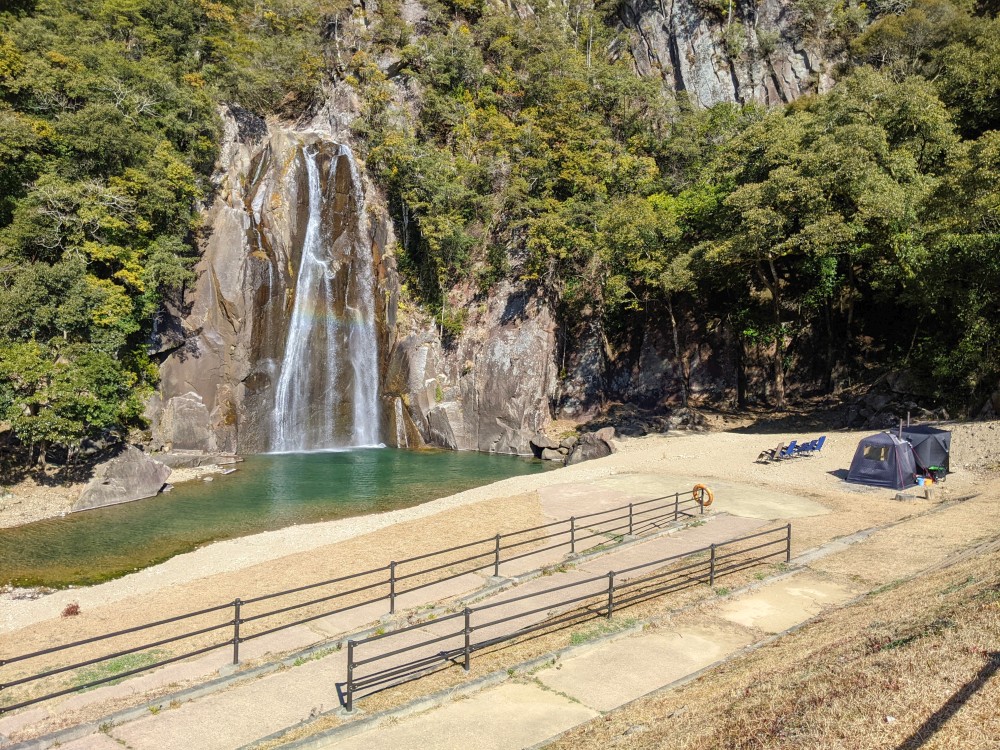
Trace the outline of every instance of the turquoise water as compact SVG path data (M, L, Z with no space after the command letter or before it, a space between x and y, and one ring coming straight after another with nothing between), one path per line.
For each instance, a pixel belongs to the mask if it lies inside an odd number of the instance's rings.
M59 586L97 583L146 567L213 541L243 536L295 525L381 512L412 506L512 476L540 472L552 468L552 463L506 456L442 451L418 452L389 449L374 449L343 452L250 456L238 466L236 474L216 476L212 483L197 481L180 484L171 492L154 498L38 522L13 529L0 529L0 584Z

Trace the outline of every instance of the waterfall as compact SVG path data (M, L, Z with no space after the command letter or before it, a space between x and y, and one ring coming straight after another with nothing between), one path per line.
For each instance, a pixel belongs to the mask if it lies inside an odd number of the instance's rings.
M354 203L353 232L347 229L347 257L333 258L334 245L323 225L326 202L315 148L302 149L308 180L308 214L294 296L294 302L275 392L272 450L279 452L322 450L379 445L378 360L374 298L374 269L363 190L352 152L343 146L332 162L327 181L330 191L338 183L336 172L340 157L345 157L350 167ZM346 289L339 300L336 295L339 288Z
M351 264L355 271L352 280L357 288L356 307L350 311L353 315L349 338L349 351L354 372L352 444L358 446L372 446L379 443L378 377L378 361L374 293L374 265L365 198L362 183L353 153L347 145L341 147L341 152L347 159L350 167L357 219L357 236L351 245L352 253L357 254L356 262Z

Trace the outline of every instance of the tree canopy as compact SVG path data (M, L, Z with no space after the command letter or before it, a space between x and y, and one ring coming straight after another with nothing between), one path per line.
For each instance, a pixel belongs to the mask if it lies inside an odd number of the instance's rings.
M722 104L703 111L635 71L612 3L576 3L517 7L467 0L428 0L408 23L400 0L387 0L372 14L343 0L38 0L5 4L0 16L0 422L43 461L50 446L72 451L87 438L141 424L141 404L157 378L146 347L155 311L191 281L201 205L210 195L222 104L238 104L258 113L297 116L320 104L325 87L350 86L362 107L353 127L372 174L388 198L401 242L400 268L447 332L460 332L463 315L446 304L448 290L471 279L484 295L503 277L544 290L559 310L564 327L584 318L624 331L646 324L649 309L667 310L679 359L675 304L694 306L733 327L739 346L768 352L771 374L766 399L782 404L788 372L828 389L873 365L914 367L945 397L966 405L998 382L1000 329L1000 27L994 4L958 0L911 0L863 5L794 0L797 34L835 38L838 82L833 89L769 111L757 105ZM727 16L734 8L710 3L704 11Z

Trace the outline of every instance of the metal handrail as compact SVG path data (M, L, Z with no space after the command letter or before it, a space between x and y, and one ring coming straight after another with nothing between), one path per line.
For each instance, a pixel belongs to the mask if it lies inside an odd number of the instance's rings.
M492 536L392 562L384 566L222 604L28 653L0 659L0 668L16 663L230 609L233 617L217 624L175 635L66 666L47 670L0 684L0 695L8 688L24 685L76 669L228 627L233 627L233 636L224 642L193 650L92 683L53 692L11 705L0 706L0 716L13 710L152 669L212 650L232 646L234 664L239 664L239 643L321 618L388 600L390 614L395 613L396 597L472 573L492 568L497 575L500 565L566 546L575 554L577 543L627 529L634 535L637 517L641 525L657 520L679 520L685 506L698 504L697 494L681 501L686 492L676 493ZM388 593L353 604L301 618L250 634L240 633L240 626L308 607L312 607L370 590L387 588ZM248 616L243 616L242 609L257 603L380 574L385 576L371 583ZM455 559L399 574L398 567L484 545L492 546L481 554ZM401 582L479 560L484 559L483 564L403 589L396 586ZM511 550L568 536L568 540L528 550L516 555L503 555ZM514 541L516 537L556 527L560 529L547 534ZM626 519L627 523L604 530L598 526ZM586 526L577 523L619 513Z
M717 578L760 564L764 560L781 555L789 562L791 553L791 523L781 527L739 537L688 552L669 556L660 559L534 592L473 607L466 607L463 612L436 619L435 624L465 616L464 628L422 642L405 646L359 660L354 659L357 648L425 627L427 623L419 623L368 638L348 640L347 673L345 688L345 706L348 712L353 711L354 696L358 690L405 676L416 679L423 675L425 666L449 660L461 653L465 656L464 668L468 672L471 653L484 647L513 640L531 632L551 628L558 624L583 617L611 616L616 605L620 607L704 583L713 585ZM592 600L603 595L608 599L594 611L559 618L491 638L476 644L469 642L471 633L569 605ZM608 585L601 590L565 598L507 616L471 625L470 616L502 606L550 595L556 592L605 581ZM354 669L463 635L467 636L465 649L454 649L356 678ZM630 579L622 579L621 575L646 568L655 568L708 552L711 557ZM717 550L778 533L781 537L759 544L718 555ZM719 561L752 553L782 543L785 549L719 565ZM634 593L616 602L614 594L630 588ZM639 590L654 582L657 588ZM681 575L696 570L700 573Z

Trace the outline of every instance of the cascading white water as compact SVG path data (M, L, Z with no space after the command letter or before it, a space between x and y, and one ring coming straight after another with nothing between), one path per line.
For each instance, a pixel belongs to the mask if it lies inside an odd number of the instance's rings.
M355 214L354 231L347 227L349 256L336 263L322 226L325 201L315 149L303 149L309 189L308 216L292 311L276 390L272 450L279 452L322 450L379 445L378 360L374 299L374 269L363 192L354 157L348 148L342 146L339 156L345 157L350 165ZM337 423L348 416L342 402L347 400L345 376L350 376L351 425ZM345 300L335 299L336 277L339 272L346 273ZM337 185L336 168L339 158L333 158L327 185ZM338 322L338 303L343 306L345 321Z
M309 209L291 320L288 329L284 355L275 395L273 448L281 452L337 448L335 433L337 359L334 354L334 345L337 340L337 323L333 308L332 273L322 245L321 230L323 196L315 152L305 150L304 155L308 177ZM307 360L312 360L318 353L325 360L323 369L308 365Z
M369 446L379 444L378 361L374 293L374 264L371 249L366 203L361 180L353 153L348 146L341 146L341 152L347 159L350 166L357 218L357 238L351 245L351 253L357 254L356 263L352 263L355 273L350 280L357 288L355 308L349 308L353 316L349 337L349 349L354 372L353 405L353 444L357 446Z

